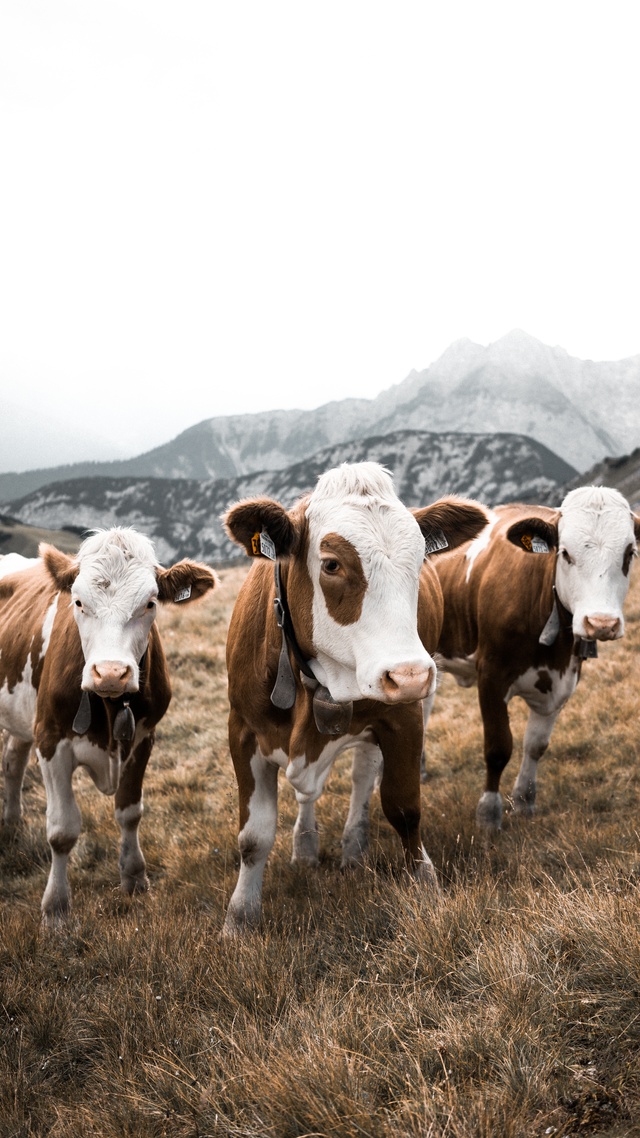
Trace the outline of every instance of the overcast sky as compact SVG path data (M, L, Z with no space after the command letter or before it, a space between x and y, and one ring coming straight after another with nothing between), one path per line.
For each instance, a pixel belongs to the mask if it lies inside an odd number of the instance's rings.
M308 407L348 395L371 396L434 361L454 339L466 336L486 345L516 326L581 358L616 359L640 352L640 282L637 12L636 3L554 2L307 0L5 0L0 15L0 379L2 395L118 441L128 453L140 451L211 415L293 406Z

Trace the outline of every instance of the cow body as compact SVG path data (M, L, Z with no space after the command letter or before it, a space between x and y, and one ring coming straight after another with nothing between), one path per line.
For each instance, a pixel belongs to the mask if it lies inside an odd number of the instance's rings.
M184 561L166 571L157 564L150 541L131 530L116 529L87 538L75 559L47 546L41 548L43 558L2 576L0 564L0 725L8 734L3 757L5 787L4 824L15 824L20 820L22 782L31 747L35 747L47 794L47 835L52 853L51 871L42 904L43 915L50 923L67 911L70 899L66 863L80 832L81 820L71 785L76 767L84 765L100 792L115 796L115 816L121 831L120 870L122 888L129 893L147 887L145 864L138 841L138 827L142 812L142 780L153 744L155 728L168 706L171 694L166 662L155 620L157 601L172 600L188 591L192 600L213 586L215 577L207 567Z
M521 814L532 814L535 805L537 765L548 744L557 716L579 683L582 662L594 641L620 638L625 630L622 606L628 588L631 559L635 554L639 522L619 492L597 487L584 487L569 493L558 510L516 504L496 508L482 536L438 560L437 571L443 592L445 615L439 645L442 668L451 672L463 687L477 683L484 730L486 784L476 812L479 824L490 829L500 829L503 805L499 790L500 777L513 749L507 703L519 695L529 707L522 762L513 790L514 810Z
M278 768L283 768L296 793L300 810L294 831L293 861L317 864L319 843L313 810L335 758L346 748L355 747L354 789L343 841L343 865L357 858L367 839L369 794L373 778L382 765L381 798L384 813L401 837L407 866L418 878L435 882L434 870L421 842L419 766L423 734L422 700L433 701L436 671L430 653L436 646L442 619L442 597L435 572L425 559L425 536L445 532L451 546L485 526L487 514L474 504L448 500L412 514L398 501L387 473L375 463L344 465L322 476L314 493L290 512L268 499L240 503L226 514L227 531L251 553L259 552L258 538L263 531L272 540L297 645L284 645L274 603L277 591L273 564L263 558L256 561L238 597L230 625L227 646L230 709L229 740L239 788L241 870L225 921L225 934L232 934L259 921L263 870L276 833ZM316 702L321 692L348 712L344 724L329 736L317 725ZM291 669L294 685L291 707L273 705L282 668Z

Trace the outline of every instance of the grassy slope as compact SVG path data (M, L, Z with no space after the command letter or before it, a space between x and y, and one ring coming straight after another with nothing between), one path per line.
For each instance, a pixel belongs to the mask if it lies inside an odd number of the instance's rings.
M627 637L586 664L583 682L561 718L541 769L538 816L529 825L507 815L503 835L486 847L474 832L473 815L482 780L480 723L474 690L461 691L445 676L429 733L430 781L423 791L425 843L442 876L443 897L435 904L399 874L399 846L375 802L372 811L373 855L367 869L342 876L338 868L340 830L347 813L350 768L346 757L337 765L319 809L325 855L319 871L295 870L289 862L295 798L281 776L280 831L265 877L265 929L243 941L218 942L224 908L236 879L236 791L226 744L224 630L243 569L223 572L224 589L198 606L163 612L162 624L174 682L174 701L162 726L147 778L142 838L153 892L130 902L119 894L113 807L80 771L75 780L85 826L72 860L75 913L66 931L48 935L40 929L38 908L48 862L42 785L35 765L28 770L25 825L17 835L0 834L0 1135L21 1138L236 1136L425 1136L640 1135L640 910L637 885L639 782L637 724L640 571L631 589ZM525 715L516 702L513 717L519 746Z
M47 542L68 553L77 553L81 540L79 536L63 530L49 530L12 521L10 525L0 522L0 554L15 552L27 557L35 557L38 553L38 547L41 542Z

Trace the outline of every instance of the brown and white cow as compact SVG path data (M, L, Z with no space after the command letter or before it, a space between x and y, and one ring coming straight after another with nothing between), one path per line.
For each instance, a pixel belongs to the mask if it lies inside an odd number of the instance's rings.
M167 570L158 565L150 540L130 529L117 528L87 537L75 558L47 545L40 546L41 560L0 561L0 727L9 733L3 756L5 786L4 823L13 825L20 820L22 782L31 747L35 746L47 795L47 836L52 852L51 870L42 902L43 917L50 924L67 912L70 898L66 863L80 833L81 816L73 794L72 779L76 767L84 765L100 792L115 796L115 814L121 833L119 866L122 888L129 893L149 887L137 834L142 811L142 780L154 741L155 726L167 710L171 695L166 661L155 620L158 602L183 602L197 598L213 587L216 577L208 567L185 559Z
M477 809L477 823L489 829L500 829L502 819L501 774L513 751L507 703L519 695L530 708L524 740L522 764L513 789L513 807L518 814L531 815L535 805L537 764L547 747L558 714L576 688L583 658L597 653L596 642L619 639L624 633L623 603L627 593L632 559L636 556L640 522L617 490L584 486L568 493L558 510L515 504L496 508L485 531L471 543L438 559L437 572L443 591L445 614L439 645L441 667L453 673L461 687L477 683L484 730L486 784Z
M355 859L368 829L368 792L382 753L381 801L384 813L401 837L407 868L418 878L435 883L435 872L420 838L420 759L423 735L422 701L432 702L437 672L430 651L435 650L442 618L442 597L436 575L424 552L470 539L486 525L487 513L475 503L448 498L411 512L397 498L388 472L375 463L345 464L322 475L313 493L289 511L271 499L239 502L224 518L228 532L256 561L239 594L230 625L227 646L230 709L229 738L239 791L241 869L223 927L228 936L257 923L260 916L263 871L276 834L278 769L282 767L295 790L300 812L294 830L293 861L317 865L319 841L313 810L335 758L346 748L355 747L354 793L343 840L343 864Z

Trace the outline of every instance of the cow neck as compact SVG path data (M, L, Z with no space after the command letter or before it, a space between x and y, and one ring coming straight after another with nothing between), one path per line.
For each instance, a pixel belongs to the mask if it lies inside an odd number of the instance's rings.
M130 706L131 693L120 696L115 700L102 697L108 722L112 725L112 732L113 740L117 743L127 743L133 740L135 733L135 719ZM92 716L90 693L84 689L81 695L80 703L72 725L72 730L79 735L86 734L91 724ZM139 685L143 681L146 669L149 648L148 644L139 662ZM118 708L112 721L110 713Z
M556 641L561 630L567 630L572 627L573 615L559 599L554 578L553 589L553 604L551 613L539 637L539 643L545 646L552 646ZM574 653L579 659L598 658L597 642L581 637L575 637ZM564 613L568 619L563 619Z
M281 631L281 646L275 683L270 698L272 704L282 710L289 710L295 705L297 694L296 681L289 654L290 649L302 676L303 683L313 694L312 706L316 726L320 734L336 736L346 734L350 726L353 710L352 701L342 702L335 701L327 688L318 681L300 647L297 640L282 578L280 562L276 560L274 564L274 581L275 585L274 608L277 625Z

